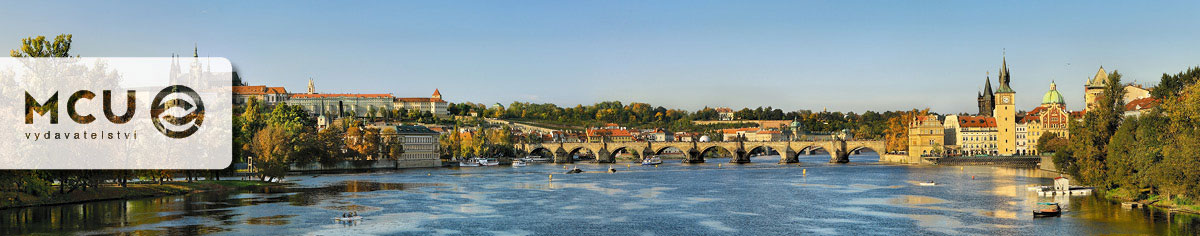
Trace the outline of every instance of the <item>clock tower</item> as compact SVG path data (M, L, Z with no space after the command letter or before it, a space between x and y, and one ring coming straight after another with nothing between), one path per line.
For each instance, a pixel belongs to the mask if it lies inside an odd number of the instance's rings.
M1002 64L999 77L1000 85L995 94L995 106L993 114L996 121L997 135L996 146L999 155L1009 156L1016 153L1016 142L1015 138L1016 128L1015 91L1009 86L1010 80L1010 76L1009 71L1006 65L1006 59L1002 59Z

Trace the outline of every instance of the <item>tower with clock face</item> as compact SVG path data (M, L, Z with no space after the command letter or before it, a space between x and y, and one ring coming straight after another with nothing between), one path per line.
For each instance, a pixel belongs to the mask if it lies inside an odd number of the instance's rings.
M995 106L993 114L996 121L997 135L996 145L998 154L1008 156L1016 153L1016 144L1015 140L1016 128L1015 91L1009 86L1010 78L1009 72L1006 64L1006 60L1005 59L1000 70L1000 87L995 94Z

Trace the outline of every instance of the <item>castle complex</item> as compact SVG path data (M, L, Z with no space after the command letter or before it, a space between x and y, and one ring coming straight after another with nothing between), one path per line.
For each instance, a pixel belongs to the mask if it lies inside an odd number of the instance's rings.
M298 105L315 116L341 117L345 116L364 117L382 117L382 113L400 109L404 109L413 112L427 112L437 116L448 116L448 102L442 99L441 92L437 88L430 97L421 97L399 98L389 94L317 93L314 80L310 79L305 93L288 93L283 87L251 86L233 86L235 102L244 103L249 99L253 98L271 105L282 102L292 105Z

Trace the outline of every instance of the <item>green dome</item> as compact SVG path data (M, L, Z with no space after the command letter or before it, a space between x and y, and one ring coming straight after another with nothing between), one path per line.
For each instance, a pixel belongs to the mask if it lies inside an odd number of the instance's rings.
M1055 83L1052 82L1050 87L1051 89L1044 95L1042 100L1042 104L1065 104L1065 101L1063 97L1056 89Z

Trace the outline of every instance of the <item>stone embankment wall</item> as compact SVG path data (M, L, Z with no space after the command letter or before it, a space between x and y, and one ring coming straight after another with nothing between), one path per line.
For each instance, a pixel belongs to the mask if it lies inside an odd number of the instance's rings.
M434 159L432 160L371 160L349 161L341 161L326 165L318 163L307 165L292 165L290 171L293 172L311 172L334 171L353 171L376 170L402 169L409 168L441 167L441 160Z
M945 157L941 158L935 158L925 159L935 165L968 165L991 166L1013 167L1020 168L1037 168L1042 161L1042 158L1038 157Z
M900 163L903 164L921 164L921 159L918 157L911 157L907 155L895 154L880 154L880 162Z

